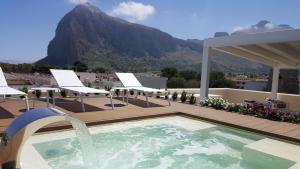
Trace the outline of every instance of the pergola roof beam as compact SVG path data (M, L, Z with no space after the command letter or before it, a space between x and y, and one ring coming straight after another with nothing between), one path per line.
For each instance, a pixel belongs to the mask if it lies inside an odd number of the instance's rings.
M234 35L221 37L205 39L204 44L204 46L209 47L221 47L230 46L247 45L258 44L275 43L286 42L299 41L300 39L300 29L292 29L288 30L270 32L258 33L254 34Z
M285 44L281 43L283 44L275 43L277 44L263 44L257 45L264 49L272 51L272 52L277 54L283 57L284 58L291 60L298 63L300 62L300 56L296 54L299 53L300 53L300 51L298 51L293 47L289 45Z
M216 50L227 53L233 55L256 62L257 62L271 66L273 66L277 64L277 63L272 60L264 58L261 57L256 55L250 54L249 53L239 49L232 47L221 47L219 48L215 48Z
M297 63L293 62L295 61L290 61L290 60L285 58L282 56L267 50L258 46L254 45L249 45L245 46L235 46L233 47L244 51L250 54L267 59L272 60L277 63L281 63L292 67L297 67Z
M298 52L296 53L300 53L300 41L298 41L294 42L296 41L287 43L288 44L292 47Z

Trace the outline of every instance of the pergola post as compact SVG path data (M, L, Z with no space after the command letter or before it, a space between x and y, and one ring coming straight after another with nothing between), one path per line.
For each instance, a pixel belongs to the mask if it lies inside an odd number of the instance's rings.
M273 100L277 99L278 86L279 82L279 78L280 70L279 66L273 66L273 71L272 84L271 95L271 99L275 99Z
M209 80L210 63L211 55L211 51L212 51L211 47L204 46L203 51L202 65L201 78L200 98L202 100L208 98Z

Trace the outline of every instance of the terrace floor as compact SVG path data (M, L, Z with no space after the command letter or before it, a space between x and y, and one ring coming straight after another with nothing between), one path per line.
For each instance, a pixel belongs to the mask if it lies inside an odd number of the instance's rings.
M73 117L77 118L83 121L88 125L97 125L107 123L144 118L172 115L181 115L204 120L220 124L256 132L270 136L300 143L300 125L282 122L272 121L255 117L222 111L191 105L174 102L171 102L172 106L168 106L168 102L161 99L149 98L150 103L151 101L150 107L146 107L146 103L143 96L138 99L129 99L129 105L125 106L120 99L114 99L113 101L115 105L115 110L111 110L108 98L96 98L85 98L85 102L86 112L81 112L81 103L73 98L56 99L57 104L55 108L59 109ZM25 106L24 101L9 100L0 103L0 134L4 132L6 128L12 121L16 117L23 113ZM71 128L70 124L66 122L61 122L52 124L41 129L40 132L53 130ZM42 107L46 107L46 102L42 101L30 100L30 104L31 108L35 103L35 108Z

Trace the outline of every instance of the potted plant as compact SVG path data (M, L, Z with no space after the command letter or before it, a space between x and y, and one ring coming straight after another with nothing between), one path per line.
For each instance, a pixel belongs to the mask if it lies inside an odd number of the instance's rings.
M175 91L172 95L173 102L174 101L176 101L178 97L178 93L176 92Z
M24 87L19 88L19 90L27 94L28 92L28 88L26 86L22 86ZM22 98L22 99L26 97L22 95L22 96L19 97Z
M39 99L41 96L41 91L40 90L36 90L35 92L35 96Z
M185 103L187 99L187 94L184 90L181 94L181 95L180 99L182 103Z
M47 92L49 93L48 94L50 98L53 98L53 91L51 90Z
M62 97L67 97L67 91L63 90L61 90L60 93Z
M196 96L195 98L194 94L192 94L189 99L189 103L191 104L195 104L196 102Z

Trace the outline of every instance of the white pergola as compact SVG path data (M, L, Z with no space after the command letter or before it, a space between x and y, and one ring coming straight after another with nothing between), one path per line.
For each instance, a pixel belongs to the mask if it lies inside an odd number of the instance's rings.
M253 34L235 35L205 39L204 42L202 65L201 87L200 94L202 99L208 98L209 79L210 63L211 56L212 50L216 50L234 55L240 57L271 66L273 69L273 74L271 94L272 100L277 98L279 75L280 69L300 69L300 29L291 29L287 30L259 33Z

